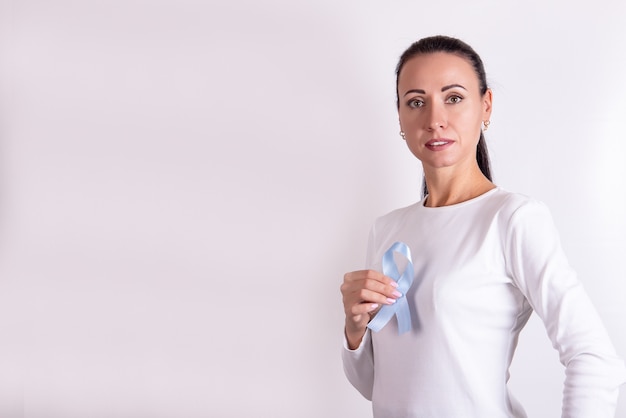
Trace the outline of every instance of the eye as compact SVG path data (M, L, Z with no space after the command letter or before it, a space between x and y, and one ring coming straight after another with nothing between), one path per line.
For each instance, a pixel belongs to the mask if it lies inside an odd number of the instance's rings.
M411 108L419 108L424 106L424 102L420 99L419 99L415 98L417 99L412 99L407 102L407 105Z
M463 99L461 96L457 95L452 95L454 96L450 96L447 100L448 103L455 104L460 103Z

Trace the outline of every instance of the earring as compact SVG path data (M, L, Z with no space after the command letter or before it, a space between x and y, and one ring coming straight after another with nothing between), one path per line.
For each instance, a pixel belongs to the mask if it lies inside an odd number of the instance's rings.
M406 140L405 133L402 131L400 131L399 134L402 138L404 140Z
M490 121L488 120L484 121L483 120L484 127L484 131L488 130L490 123Z

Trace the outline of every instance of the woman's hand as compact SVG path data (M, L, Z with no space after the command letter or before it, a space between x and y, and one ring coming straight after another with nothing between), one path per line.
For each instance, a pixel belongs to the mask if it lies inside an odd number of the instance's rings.
M377 271L369 270L363 270L346 273L344 276L344 280L340 288L343 297L344 311L346 316L345 325L345 331L349 348L354 349L358 347L365 332L367 324L373 315L379 310L382 305L389 305L395 303L397 299L402 295L397 290L397 283L390 278Z

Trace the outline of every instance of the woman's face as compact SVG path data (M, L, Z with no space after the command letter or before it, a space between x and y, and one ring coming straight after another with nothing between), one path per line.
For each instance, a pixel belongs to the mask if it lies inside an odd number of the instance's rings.
M478 78L472 66L466 59L450 53L430 53L416 56L407 61L400 72L398 83L399 107L399 116L400 124L410 150L422 163L426 172L436 169L469 169L476 161L476 149L479 139L482 121L489 120L491 112L492 93L489 89L483 96L480 92Z

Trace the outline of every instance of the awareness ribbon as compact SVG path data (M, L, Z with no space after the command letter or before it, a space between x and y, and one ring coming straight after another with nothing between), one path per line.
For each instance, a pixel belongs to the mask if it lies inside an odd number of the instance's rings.
M409 247L404 242L396 242L384 253L382 263L383 274L395 280L398 285L397 289L402 295L393 305L384 305L370 322L367 327L376 333L385 326L394 315L397 317L398 327L398 333L403 334L411 329L411 319L409 307L406 295L414 280L414 269ZM401 254L409 261L401 276L393 257L394 252Z

